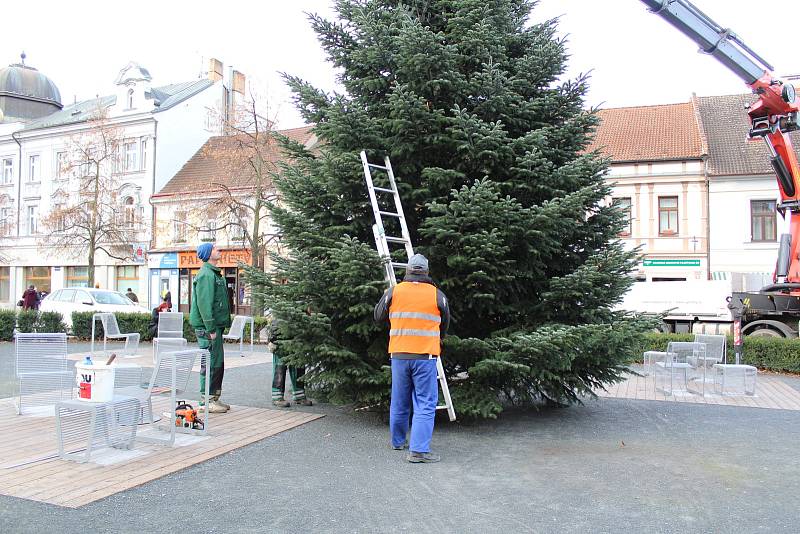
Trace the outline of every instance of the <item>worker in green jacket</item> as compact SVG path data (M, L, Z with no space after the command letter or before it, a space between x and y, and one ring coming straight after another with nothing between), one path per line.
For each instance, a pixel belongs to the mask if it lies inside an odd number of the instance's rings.
M208 413L223 413L231 409L229 405L220 401L221 390L224 373L224 363L223 332L231 323L227 286L226 281L216 264L222 254L213 243L205 242L197 247L197 256L203 263L193 282L192 300L189 321L195 332L199 347L210 351L210 367L211 365L209 392L210 397L208 409ZM202 395L205 391L205 371L206 360L204 357L201 363L200 389ZM200 409L205 409L201 402Z

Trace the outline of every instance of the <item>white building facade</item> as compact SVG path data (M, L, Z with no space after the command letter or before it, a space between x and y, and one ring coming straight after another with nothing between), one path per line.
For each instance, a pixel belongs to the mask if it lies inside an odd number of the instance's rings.
M749 141L747 137L750 125L745 108L756 100L753 94L697 97L698 106L709 147L708 166L710 206L710 261L713 279L731 279L734 289L757 290L767 283L771 283L776 264L780 235L788 232L788 212L785 221L777 211L780 195L776 177L771 166L767 149L761 140ZM800 144L800 135L794 132L791 136L796 150Z
M57 207L80 201L80 167L70 160L70 144L92 127L92 120L101 114L107 124L120 134L121 140L115 171L117 209L123 224L136 224L131 242L118 244L131 251L124 261L97 251L95 280L99 287L124 292L130 287L144 305L149 305L150 287L146 264L146 252L152 245L152 207L149 200L211 136L219 133L219 113L229 105L233 93L228 82L222 78L222 64L214 59L208 77L183 83L157 86L146 69L132 62L120 71L110 95L73 104L43 116L5 116L0 124L0 283L0 307L11 307L20 299L24 288L32 284L40 291L50 292L63 287L87 286L87 251L53 250L43 232L42 220ZM40 79L24 87L17 83L20 69L36 70L22 64L0 70L0 95L10 95L25 104L41 83ZM48 96L55 103L57 90Z
M705 162L706 148L695 106L691 103L606 109L599 112L602 121L591 148L599 150L612 159L606 179L612 184L611 201L627 213L628 225L619 236L629 250L637 247L642 256L636 273L637 279L645 281L706 280L709 274L708 251L708 192Z

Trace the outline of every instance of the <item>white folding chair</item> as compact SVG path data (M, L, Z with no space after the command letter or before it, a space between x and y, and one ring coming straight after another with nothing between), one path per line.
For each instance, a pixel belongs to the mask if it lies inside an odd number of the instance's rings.
M140 338L140 333L121 333L114 313L94 313L92 321L91 344L91 352L94 356L95 333L96 321L100 320L104 330L103 341L103 353L107 355L107 343L108 339L125 339L125 345L120 355L124 357L135 357L138 349Z
M250 354L252 354L254 349L254 321L253 317L249 316L235 315L228 333L223 335L223 339L226 340L239 341L240 356L244 357L243 344L245 324L250 324Z
M71 399L75 385L74 372L67 359L67 339L65 333L16 333L15 338L15 374L18 384L18 397L16 402L17 414L23 414L27 406L50 406L60 400Z

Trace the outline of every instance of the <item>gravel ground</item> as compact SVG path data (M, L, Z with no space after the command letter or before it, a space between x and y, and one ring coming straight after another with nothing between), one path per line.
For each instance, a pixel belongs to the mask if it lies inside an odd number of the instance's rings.
M679 403L600 399L575 407L505 412L499 420L468 424L437 421L433 447L444 456L440 464L416 465L404 462L404 453L389 449L387 428L378 415L325 405L303 409L327 414L324 418L76 510L0 496L0 533L83 532L558 532L798 532L796 495L800 492L800 464L796 460L800 431L800 412ZM226 371L224 399L231 403L268 406L271 366L258 365ZM796 388L800 379L785 377Z

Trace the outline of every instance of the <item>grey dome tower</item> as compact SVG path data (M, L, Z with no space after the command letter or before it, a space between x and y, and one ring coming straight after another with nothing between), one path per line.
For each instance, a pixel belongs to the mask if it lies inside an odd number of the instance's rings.
M24 51L21 55L21 63L9 65L8 67L0 69L0 109L3 113L5 121L35 119L49 115L62 109L61 96L57 86L46 76L33 67L25 65L25 55Z

